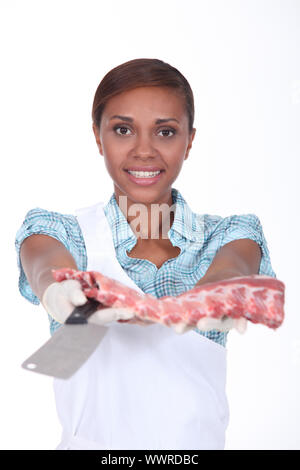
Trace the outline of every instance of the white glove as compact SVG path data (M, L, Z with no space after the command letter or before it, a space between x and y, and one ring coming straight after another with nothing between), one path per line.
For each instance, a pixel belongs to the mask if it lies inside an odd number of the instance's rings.
M64 323L67 318L72 312L76 306L82 305L86 303L87 299L83 292L79 281L75 280L65 280L61 282L55 282L49 285L45 291L42 298L42 304L50 316L59 323Z
M219 319L207 317L200 319L197 324L197 328L201 330L206 331L214 329L221 331L228 331L234 327L239 333L245 333L247 326L247 319L243 317L235 319L230 317L226 316L222 319Z
M89 317L89 323L92 323L100 325L104 325L111 322L114 322L120 319L124 320L128 320L134 318L135 314L126 308L121 308L105 307L98 310Z
M224 319L218 319L207 317L205 317L198 321L197 328L202 331L209 331L214 329L220 331L228 331L234 327L239 333L245 333L247 326L247 320L243 317L236 319L231 318L226 316ZM189 326L183 323L179 323L175 324L170 325L176 333L181 334L185 333L195 328L195 326Z
M50 316L59 323L64 323L76 306L84 305L88 300L82 290L80 282L76 280L65 280L60 282L55 282L49 285L45 291L42 298L42 304ZM121 319L127 320L132 318L136 315L127 309L123 308L104 308L102 307L89 317L89 323L92 323L101 325Z

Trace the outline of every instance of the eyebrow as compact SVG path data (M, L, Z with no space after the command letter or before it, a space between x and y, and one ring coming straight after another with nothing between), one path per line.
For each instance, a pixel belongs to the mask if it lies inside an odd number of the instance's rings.
M125 121L132 122L134 121L133 118L127 116L115 115L111 117L110 120L115 119L120 119ZM176 121L178 123L180 122L177 119L173 118L166 118L164 119L157 119L155 122L155 124L158 124L170 121Z

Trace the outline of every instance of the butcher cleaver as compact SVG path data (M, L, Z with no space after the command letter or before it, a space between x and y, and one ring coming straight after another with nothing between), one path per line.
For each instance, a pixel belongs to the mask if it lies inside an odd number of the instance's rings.
M106 311L111 311L111 308L107 308L99 302L93 299L89 299L84 305L75 308L65 322L52 336L46 343L21 364L24 369L62 379L68 379L83 365L94 351L107 332L108 326L93 324L90 318L94 312L102 306L104 316Z

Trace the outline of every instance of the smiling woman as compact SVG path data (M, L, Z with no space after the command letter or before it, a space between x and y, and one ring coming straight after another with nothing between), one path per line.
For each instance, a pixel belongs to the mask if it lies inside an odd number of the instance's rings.
M194 213L181 194L173 185L189 155L195 135L193 93L185 77L174 67L158 59L136 59L115 67L104 76L95 93L92 112L92 126L97 145L113 184L114 191L109 200L77 211L75 215L67 215L38 208L30 210L16 236L20 277L19 284L21 293L34 304L42 303L49 316L51 333L56 331L75 307L87 301L79 282L70 279L55 283L51 269L65 268L101 273L103 292L106 279L111 286L111 279L130 287L141 295L150 294L149 298L176 297L189 291L198 285L227 278L259 274L276 277L271 265L268 248L259 219L255 214L234 215L225 217ZM165 325L132 321L131 311L126 310L127 317L112 317L106 334L96 350L83 366L67 381L56 379L54 383L58 413L63 427L63 439L58 449L223 449L228 418L228 408L225 390L227 333L221 320L205 332L192 327L181 336ZM93 316L93 323L104 323L99 309Z

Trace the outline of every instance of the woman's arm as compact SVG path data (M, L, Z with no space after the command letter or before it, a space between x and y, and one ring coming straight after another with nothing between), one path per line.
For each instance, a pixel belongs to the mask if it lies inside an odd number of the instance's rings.
M226 244L219 250L205 274L198 282L195 287L209 282L213 282L233 277L243 276L247 275L258 274L262 254L260 247L256 242L250 239L238 239L230 242Z
M49 285L55 282L51 270L54 269L65 268L78 269L73 257L63 244L54 238L46 235L38 234L28 236L21 245L20 253L20 257L23 269L31 287L36 296L41 300L44 292Z

